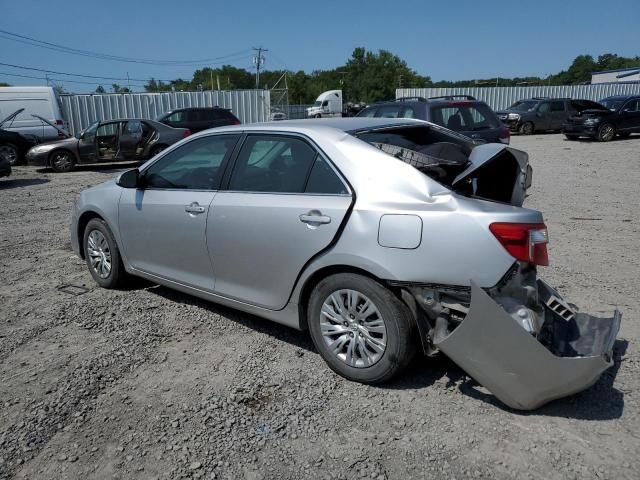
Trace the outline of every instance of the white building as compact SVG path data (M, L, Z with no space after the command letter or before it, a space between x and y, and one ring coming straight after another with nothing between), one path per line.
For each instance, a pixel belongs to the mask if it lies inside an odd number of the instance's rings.
M633 67L631 68L599 71L597 72L592 72L591 84L605 83L626 82L640 82L640 67Z

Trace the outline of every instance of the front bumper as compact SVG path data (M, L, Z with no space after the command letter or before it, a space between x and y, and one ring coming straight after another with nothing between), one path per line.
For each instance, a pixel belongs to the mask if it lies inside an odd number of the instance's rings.
M31 150L29 150L26 155L25 158L28 165L39 166L48 166L48 157L50 152L39 153L35 153Z
M545 323L538 339L529 333L510 316L483 290L472 282L470 310L464 320L451 332L436 332L433 343L471 376L495 395L501 401L513 409L529 410L537 408L552 400L579 392L593 385L604 371L613 365L612 350L620 327L621 315L616 309L612 318L600 318L580 313L575 314L545 305ZM538 292L541 298L559 298L556 292L538 279Z
M562 132L569 135L588 136L592 137L596 135L597 131L597 125L591 124L590 125L569 123L565 123L563 126Z

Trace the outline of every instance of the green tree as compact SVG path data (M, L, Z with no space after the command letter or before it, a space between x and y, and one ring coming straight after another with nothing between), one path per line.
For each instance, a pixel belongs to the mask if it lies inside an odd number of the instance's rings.
M102 94L106 93L106 91L102 85L98 85L98 86L95 91L95 93Z
M114 84L116 83L112 84L112 91L115 93L130 93L131 91L129 88L120 86L119 84Z
M9 84L4 82L0 82L0 87L8 87L12 85Z

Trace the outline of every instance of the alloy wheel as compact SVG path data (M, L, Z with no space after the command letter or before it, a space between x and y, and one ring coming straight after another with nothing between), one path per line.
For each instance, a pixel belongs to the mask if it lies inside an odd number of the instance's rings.
M16 164L18 160L18 152L16 148L10 145L0 145L0 155L7 159L12 166Z
M109 245L103 233L98 230L92 230L89 234L87 240L87 254L90 260L91 267L99 277L105 279L110 275L112 267L112 257Z
M605 141L610 141L608 140L614 139L613 138L615 134L615 130L613 126L609 124L605 124L600 128L599 132L599 136L600 140Z
M60 171L65 171L70 170L73 166L73 161L70 154L67 152L57 152L52 156L51 163L54 169Z
M355 290L349 289L343 289L332 292L323 303L320 314L320 325L323 338L331 353L351 367L362 368L370 367L379 361L385 352L387 341L387 335L385 322L376 305L365 295Z

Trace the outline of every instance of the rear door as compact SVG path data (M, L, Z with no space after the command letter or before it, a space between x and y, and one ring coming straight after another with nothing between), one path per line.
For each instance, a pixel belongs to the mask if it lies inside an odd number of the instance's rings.
M226 191L220 191L213 200L207 225L207 239L216 277L215 292L219 295L277 311L285 306L299 273L310 259L332 242L353 200L347 187L329 162L304 137L274 134L252 134L247 136L237 157Z
M223 168L235 145L239 135L214 135L195 139L162 156L142 172L146 187L142 189L123 189L119 204L119 224L123 249L130 264L137 269L176 282L209 291L213 291L214 275L207 247L205 234L210 205L219 187Z
M551 101L550 104L550 124L549 128L553 130L560 130L570 114L567 108L567 102L563 101Z
M535 130L548 130L552 128L551 115L551 102L541 102L536 111Z
M129 120L122 123L120 138L119 158L124 159L132 159L137 158L138 149L143 143L143 126L141 120Z

